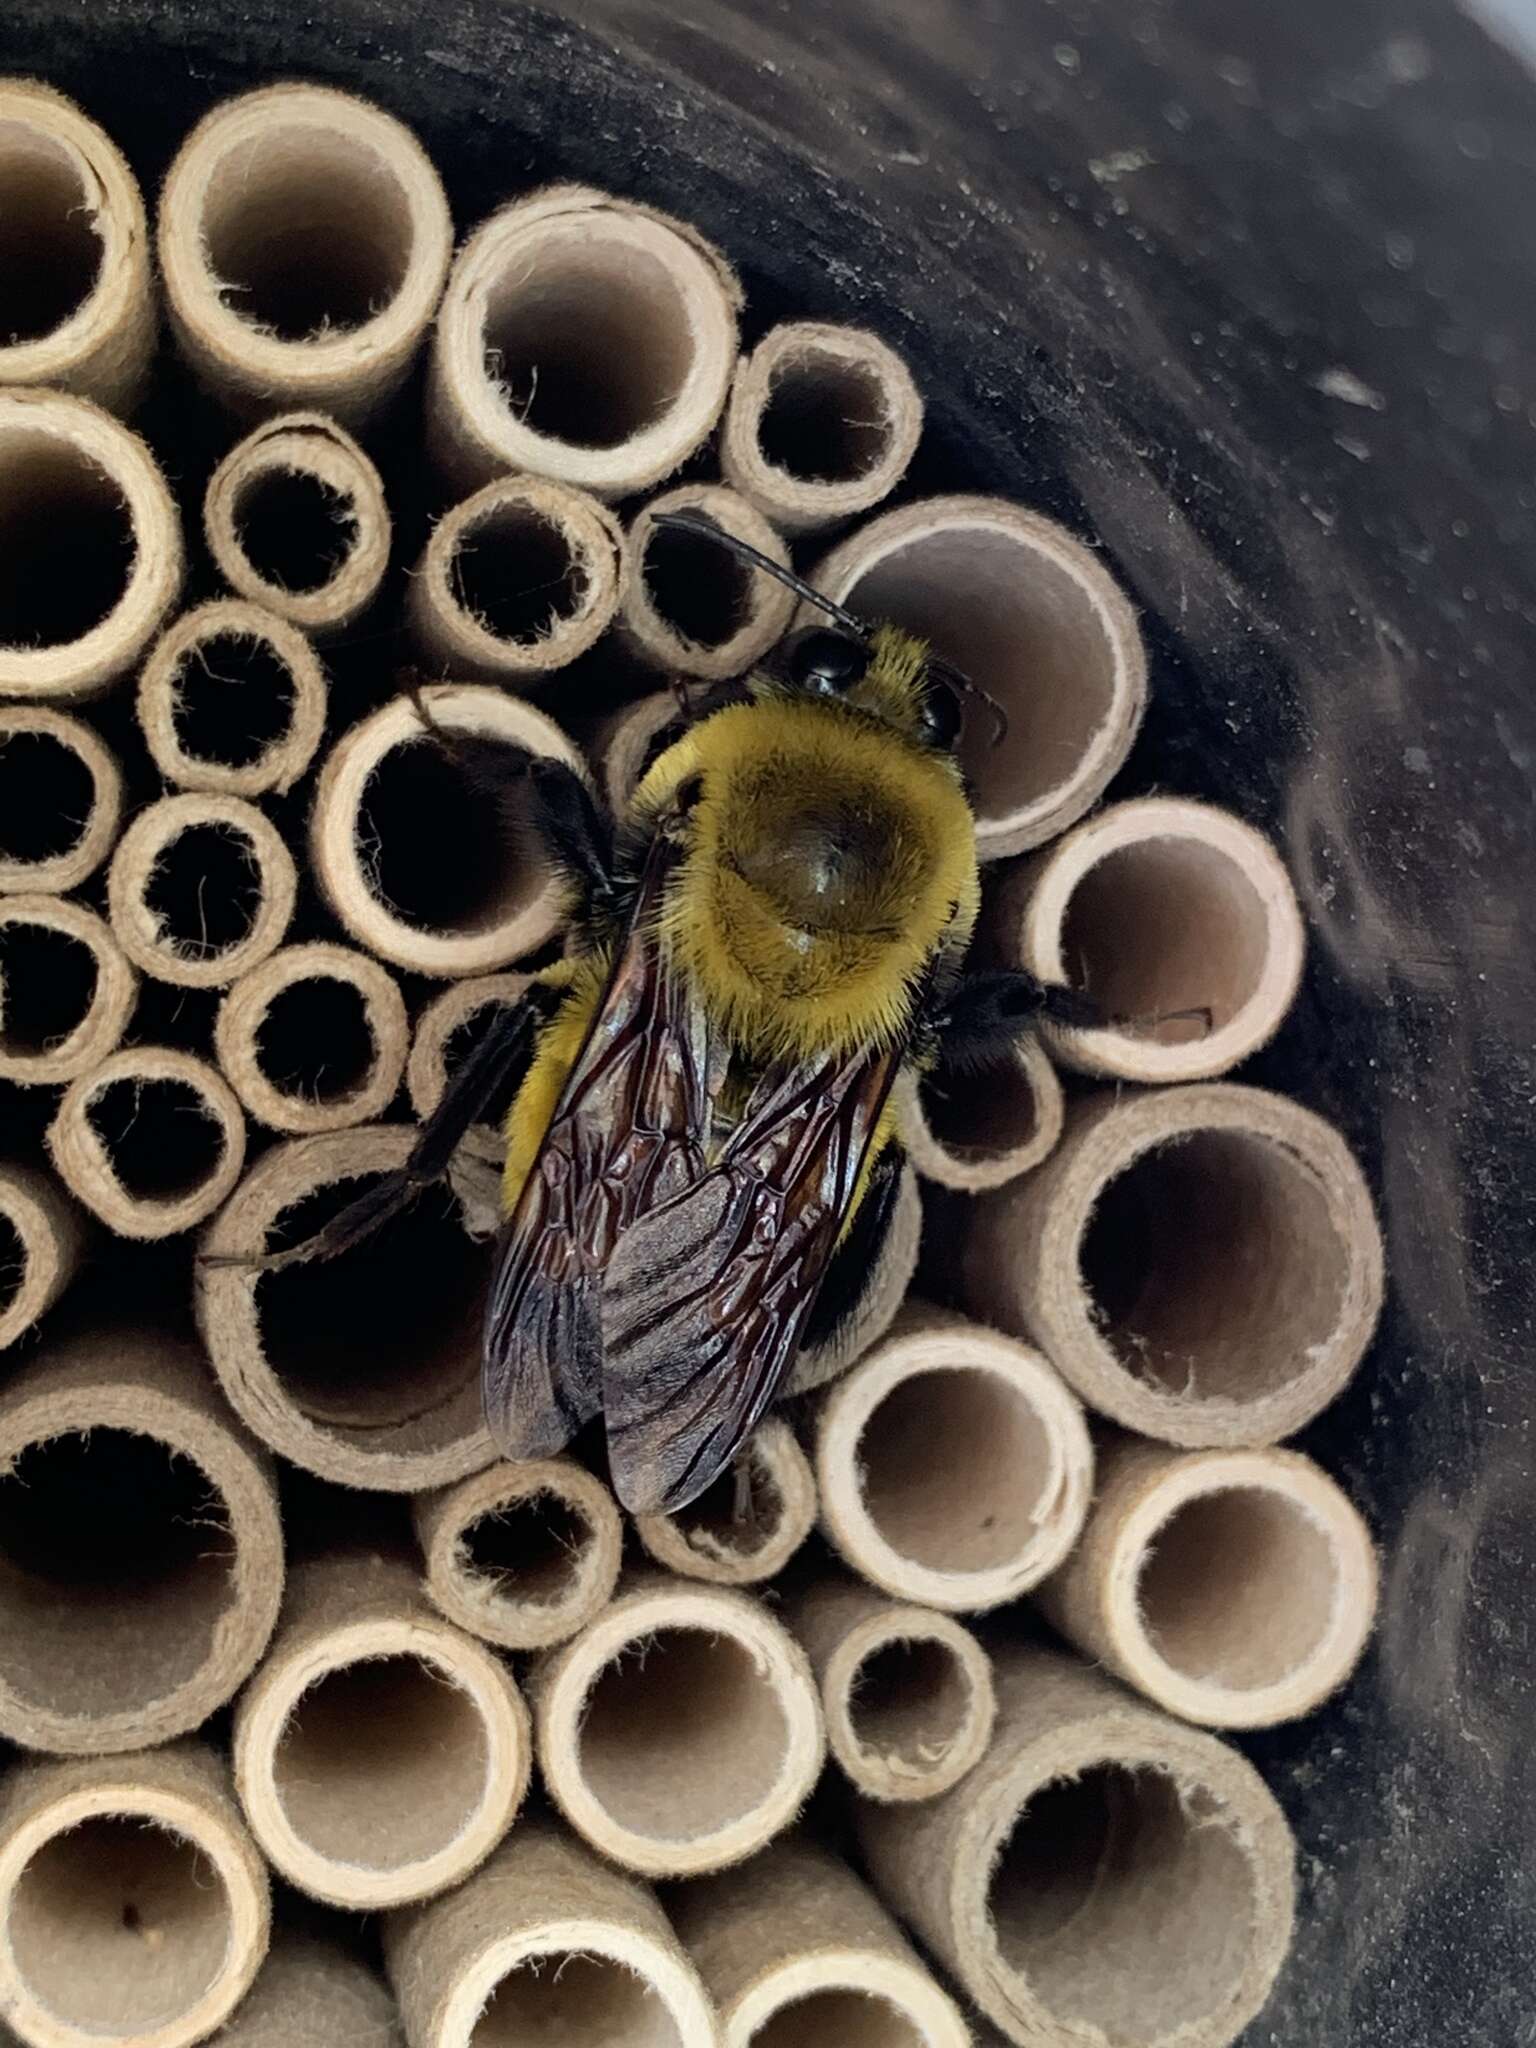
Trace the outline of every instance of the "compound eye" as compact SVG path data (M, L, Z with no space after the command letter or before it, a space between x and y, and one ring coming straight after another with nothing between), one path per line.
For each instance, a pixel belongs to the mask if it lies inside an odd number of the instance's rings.
M926 684L920 716L921 727L925 739L937 749L951 749L961 732L962 712L958 696L946 682L930 678Z
M865 644L850 634L814 627L803 631L790 642L785 654L785 671L792 685L810 694L841 695L857 685L866 673L870 656Z

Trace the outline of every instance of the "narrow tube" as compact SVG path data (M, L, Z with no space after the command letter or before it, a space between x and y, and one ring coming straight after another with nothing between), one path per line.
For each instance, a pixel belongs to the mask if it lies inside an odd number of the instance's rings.
M1126 758L1146 707L1146 655L1133 610L1098 558L1056 523L1003 499L955 496L927 499L881 516L836 545L810 578L822 592L863 616L892 621L927 639L1002 707L1008 731L999 739L987 704L967 698L960 758L973 785L979 856L988 861L1039 845L1064 830L1092 806Z
M1052 1652L1010 1644L996 1652L999 1722L989 1755L951 1792L928 1804L860 1807L860 1841L875 1887L1008 2040L1026 2048L1073 2039L1111 2039L1130 2048L1227 2048L1264 2004L1289 1946L1293 1924L1295 1845L1279 1805L1247 1760L1216 1738L1133 1702L1113 1680Z
M484 1031L495 1028L521 1001L529 985L529 976L503 973L450 984L424 1008L418 1019L405 1076L412 1108L417 1117L425 1121L436 1110L451 1077L477 1046ZM504 1121L510 1102L506 1098L491 1104L491 1113L469 1127L459 1150L499 1168L505 1156Z
M311 858L322 889L343 926L360 943L395 965L444 979L486 973L538 950L557 934L567 895L558 877L509 830L504 814L517 785L500 802L470 786L425 732L410 700L400 696L355 726L338 742L321 772L310 824ZM436 720L446 728L489 736L584 771L580 756L557 725L534 708L490 687L452 684L427 688L423 696Z
M217 791L240 797L287 791L308 769L323 734L327 703L327 679L310 643L296 627L244 599L220 599L198 607L175 622L156 644L140 676L137 716L151 757L169 782L188 790Z
M439 1493L419 1495L413 1504L415 1526L424 1561L426 1594L448 1621L507 1650L545 1649L570 1638L603 1611L614 1593L620 1569L623 1531L619 1510L603 1482L567 1458L495 1465Z
M77 887L100 867L116 841L123 816L123 784L116 758L98 734L81 720L43 705L0 705L0 893L61 894Z
M1061 1146L1037 1173L974 1204L959 1251L956 1279L970 1312L1037 1342L1088 1405L1141 1434L1186 1447L1261 1445L1292 1435L1337 1396L1365 1353L1379 1313L1383 1284L1383 1250L1368 1186L1337 1130L1293 1101L1250 1087L1217 1081L1142 1094L1098 1094L1073 1108Z
M772 1417L757 1428L737 1463L688 1507L677 1514L636 1517L635 1532L646 1553L658 1565L681 1576L719 1585L751 1585L776 1577L813 1531L817 1509L815 1482L809 1462L789 1426ZM744 1499L737 1482L741 1462L746 1465Z
M407 2048L394 1999L373 1969L333 1941L282 1927L274 1932L270 1951L250 1990L218 2038L218 2048L334 2048Z
M14 1163L0 1166L0 1350L4 1350L36 1325L67 1289L78 1269L88 1236L84 1217L50 1175L32 1166Z
M228 1414L193 1348L152 1329L92 1327L50 1341L0 1388L0 1734L31 1748L69 1754L120 1752L158 1744L195 1728L232 1696L263 1655L276 1618L283 1582L283 1545L271 1464Z
M621 818L647 769L664 747L667 728L676 725L681 730L682 715L677 696L672 690L661 690L644 697L603 722L592 743L591 752L611 812Z
M167 175L159 208L158 249L173 331L192 368L221 400L238 411L260 414L296 405L320 409L351 427L378 409L405 376L436 309L451 253L452 225L439 177L410 130L374 105L322 86L285 83L240 95L217 106L191 132Z
M591 1852L549 1823L523 1822L466 1885L425 1905L390 1915L383 1928L387 1962L411 2048L516 2048L543 2041L565 2048L720 2048L716 2018L696 1972L648 1888L606 1866Z
M252 803L235 796L199 791L164 797L138 813L119 842L108 872L108 904L114 933L127 957L147 975L185 988L225 987L258 964L281 943L294 909L298 881L293 859L273 824Z
M409 1041L409 1022L403 998L388 970L364 954L325 941L280 948L238 981L224 996L215 1022L214 1041L220 1068L250 1115L273 1130L297 1135L343 1128L383 1116L396 1095L404 1071Z
M462 1881L488 1855L513 1823L527 1788L532 1748L527 1710L506 1666L479 1642L448 1624L426 1603L418 1575L406 1561L359 1552L334 1555L295 1567L273 1648L238 1705L232 1741L236 1788L252 1831L276 1869L294 1885L333 1905L367 1911L423 1899Z
M212 1363L230 1403L255 1434L305 1470L346 1485L391 1492L414 1492L450 1484L492 1463L495 1454L480 1411L480 1327L487 1255L466 1239L440 1195L429 1193L406 1213L333 1260L259 1273L238 1265L198 1264L195 1295L199 1324ZM270 1148L242 1182L205 1237L202 1250L214 1258L255 1254L304 1240L378 1176L403 1165L416 1135L409 1126L370 1126L286 1141Z
M853 1579L829 1575L812 1583L790 1602L785 1619L810 1659L819 1684L831 1753L857 1791L880 1802L913 1802L937 1797L952 1788L985 1755L995 1720L995 1696L989 1659L976 1638L949 1615L896 1601Z
M695 511L788 569L789 550L762 514L737 493L716 484L698 483L667 491L642 508L631 525L629 540L633 567L619 615L621 630L636 655L665 674L717 682L739 676L759 662L784 635L795 607L794 593L771 576L734 557L704 538L655 526L659 513Z
M1064 1092L1053 1063L1033 1034L1018 1038L998 1057L981 1068L951 1077L938 1072L915 1086L905 1086L898 1100L902 1136L917 1171L930 1183L968 1195L999 1187L1040 1165L1060 1140L1065 1110Z
M67 1088L46 1140L54 1165L70 1191L118 1236L147 1241L171 1236L204 1221L227 1197L239 1179L245 1153L246 1127L238 1101L215 1068L185 1052L146 1045L122 1048Z
M140 187L115 143L70 100L32 79L0 78L0 296L5 306L6 341L0 347L0 384L61 387L119 413L131 410L141 391L155 342L156 316L145 211Z
M978 1612L1017 1598L1060 1564L1080 1534L1092 1490L1092 1451L1082 1409L1041 1354L977 1323L910 1303L885 1339L832 1388L815 1417L814 1456L824 1532L847 1564L869 1582L898 1598L950 1612Z
M177 595L183 575L182 539L176 506L147 444L89 401L49 389L0 389L0 697L67 700L99 696L139 659Z
M724 2048L968 2048L970 2033L956 2005L932 1976L873 1893L829 1849L794 1837L775 1844L751 1864L686 1887L673 1906L675 1924L723 2020Z
M916 1270L923 1223L923 1207L915 1172L910 1161L904 1163L891 1220L859 1305L826 1343L801 1350L789 1376L786 1392L791 1398L820 1388L841 1375L887 1334L901 1309Z
M1036 864L1008 871L989 905L989 937L999 956L1050 984L1070 983L1095 999L1111 1023L1095 1031L1047 1027L1053 1054L1080 1072L1146 1083L1195 1081L1225 1072L1273 1037L1294 999L1303 964L1304 930L1294 890L1280 859L1262 835L1229 813L1181 798L1155 797L1109 806L1080 825Z
M816 1782L825 1753L819 1698L805 1654L765 1608L743 1593L647 1573L628 1584L603 1614L574 1640L546 1656L535 1685L540 1766L546 1788L579 1833L611 1861L647 1876L690 1876L723 1867L755 1853L792 1821Z
M138 979L106 921L80 903L51 896L0 896L0 1078L25 1085L52 1085L72 1081L101 1063L121 1042L135 1003Z
M1079 1648L1166 1710L1207 1725L1239 1729L1272 1725L1308 1713L1346 1680L1364 1650L1377 1605L1375 1548L1361 1516L1334 1481L1308 1458L1285 1450L1175 1452L1126 1437L1101 1447L1098 1492L1079 1548L1035 1596L1051 1619Z
M687 224L592 189L557 185L499 210L472 234L454 262L434 336L428 392L430 442L438 463L466 489L505 471L546 476L613 500L654 487L700 447L720 417L736 358L740 287L722 256Z
M257 1975L269 1939L270 1903L267 1871L230 1795L227 1766L203 1744L187 1742L125 1757L17 1764L0 1786L0 2010L27 2048L99 2048L106 2042L141 2048L183 2048L206 2037L231 2014Z
M916 451L924 421L922 400L903 359L873 333L850 327L806 321L785 323L771 330L736 370L721 435L721 463L727 481L783 532L811 533L871 509L896 488Z
M611 512L587 492L535 477L502 477L494 480L449 510L434 526L410 583L408 606L413 633L425 658L439 673L527 688L589 651L613 622L630 572L624 532Z
M293 412L264 423L234 447L214 471L203 502L204 533L215 564L234 592L317 637L341 632L355 623L377 594L389 565L392 525L381 477L365 451L336 421L319 412Z

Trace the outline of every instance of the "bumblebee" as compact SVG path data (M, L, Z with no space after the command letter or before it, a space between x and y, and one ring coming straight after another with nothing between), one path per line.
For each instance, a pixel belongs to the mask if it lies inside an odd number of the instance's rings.
M474 782L495 789L533 828L571 891L574 944L461 1068L403 1168L381 1180L310 1242L262 1263L333 1254L357 1242L444 1172L459 1141L493 1095L510 1087L501 1226L483 1329L483 1397L491 1434L509 1459L550 1455L601 1413L616 1495L634 1514L677 1511L729 1467L806 1344L826 1342L857 1308L893 1212L902 1158L892 1093L901 1071L976 1061L1045 1012L1068 1017L1077 998L1016 973L964 974L980 896L972 811L955 751L968 684L908 632L858 619L698 515L677 513L658 521L714 540L791 584L829 619L792 636L764 668L700 708L653 760L622 819L609 818L569 766L468 736L428 728Z

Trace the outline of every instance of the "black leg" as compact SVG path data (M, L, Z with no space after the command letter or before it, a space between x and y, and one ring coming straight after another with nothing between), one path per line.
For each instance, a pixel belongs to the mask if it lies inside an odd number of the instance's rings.
M896 1206L900 1188L903 1153L900 1145L888 1144L875 1164L867 1191L844 1237L833 1253L801 1337L801 1350L818 1349L835 1339L840 1328L853 1317L871 1286Z
M1017 1037L1043 1021L1091 1029L1108 1021L1099 1005L1091 998L1066 986L1044 983L1021 971L997 970L968 975L957 983L933 1025L938 1035L940 1065L965 1071L998 1058Z

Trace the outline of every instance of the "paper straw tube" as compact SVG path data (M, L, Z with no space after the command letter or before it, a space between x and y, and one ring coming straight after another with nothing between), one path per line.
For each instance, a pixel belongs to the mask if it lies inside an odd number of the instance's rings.
M1337 1485L1310 1458L1285 1450L1177 1452L1127 1437L1100 1448L1098 1493L1080 1546L1035 1596L1049 1617L1076 1646L1166 1710L1214 1727L1247 1728L1271 1725L1309 1712L1346 1680L1359 1658L1372 1626L1377 1600L1377 1556L1365 1522Z
M443 1897L389 1916L384 1929L386 1956L411 2048L521 2048L521 2044L558 2043L561 2048L720 2048L717 2020L697 1974L648 1888L606 1866L588 1850L549 1823L524 1821L466 1884Z
M916 1175L909 1161L903 1165L892 1218L859 1305L826 1343L801 1350L791 1371L786 1391L789 1398L823 1387L841 1375L888 1333L901 1308L916 1269L923 1223L923 1208Z
M1081 1532L1092 1488L1092 1454L1086 1424L1076 1398L1037 1351L982 1326L914 1302L903 1311L888 1336L827 1394L814 1420L814 1457L824 1533L848 1565L870 1583L900 1599L950 1612L981 1611L1017 1598L1059 1565Z
M629 577L628 550L622 527L607 508L585 491L536 477L504 477L495 479L449 510L434 526L411 581L407 607L414 636L427 664L443 674L529 689L589 651L611 625Z
M632 203L578 186L553 186L495 212L472 234L455 260L434 337L429 380L429 437L438 463L465 489L504 471L546 476L613 500L655 487L700 447L720 417L736 358L740 287L722 256L688 225Z
M861 1806L858 1834L875 1888L988 2017L1019 2048L1073 2048L1112 2041L1126 2048L1227 2048L1262 2007L1289 1946L1294 1914L1294 1843L1280 1808L1250 1763L1220 1740L1138 1703L1111 1680L1056 1653L1013 1645L997 1651L998 1725L989 1755L951 1792L925 1805Z
M444 1621L426 1602L417 1572L403 1560L355 1552L296 1565L272 1650L238 1704L232 1744L236 1785L249 1825L272 1863L287 1880L332 1905L368 1911L426 1898L461 1881L487 1856L514 1821L527 1787L532 1753L527 1711L506 1666L482 1644Z
M62 387L120 413L131 409L140 392L154 345L156 317L144 204L137 181L113 141L71 101L33 79L0 78L0 267L6 276L5 341L0 347L0 384Z
M229 2016L253 1981L268 1947L270 1910L267 1872L231 1798L226 1764L203 1744L186 1742L123 1757L19 1764L0 1784L0 2010L27 2048L183 2048L204 2038Z
M671 689L651 693L601 723L589 750L610 809L616 818L624 816L634 792L654 759L663 749L667 727L676 725L681 732L682 715L677 696Z
M439 178L411 131L375 105L317 85L283 83L240 95L214 108L190 134L167 175L159 207L158 250L174 335L195 371L223 402L244 413L270 413L297 405L326 411L350 427L377 410L403 380L435 311L451 256L452 224Z
M98 696L138 660L177 595L184 569L177 509L148 447L110 415L84 399L50 389L0 389L0 697L65 700Z
M742 1592L644 1573L625 1585L612 1605L575 1640L548 1654L537 1675L534 1705L544 1785L574 1828L609 1860L647 1876L693 1876L750 1857L792 1821L816 1782L825 1754L819 1697L804 1653L764 1607Z
M108 904L114 932L127 957L147 975L186 988L224 987L255 966L281 943L294 910L298 884L293 858L271 821L247 800L218 792L186 792L162 798L138 813L119 842L108 872Z
M723 2019L725 2048L969 2048L970 2034L954 2002L931 1975L874 1895L834 1854L808 1840L793 1838L777 1843L748 1865L686 1887L673 1904L674 1921Z
M494 1029L521 1001L529 985L529 976L510 973L451 983L425 1007L418 1018L406 1072L407 1086L413 1111L424 1122L435 1111L452 1074L470 1054L485 1030ZM505 1155L504 1121L511 1102L506 1097L491 1104L491 1113L469 1127L459 1151L500 1167Z
M354 939L396 966L443 978L484 974L540 949L556 934L564 912L566 890L551 870L521 845L502 814L517 792L512 780L503 804L471 787L425 732L410 700L400 696L355 726L336 744L321 773L311 819L310 845L315 874L335 914ZM579 755L559 727L534 708L492 687L453 684L430 687L422 694L437 722L449 729L483 734L585 771Z
M1358 1365L1374 1330L1384 1288L1382 1244L1368 1189L1354 1157L1333 1127L1292 1100L1234 1083L1215 1082L1138 1094L1099 1094L1073 1108L1061 1146L1037 1173L976 1203L958 1251L957 1283L971 1312L1034 1339L1087 1404L1139 1433L1186 1447L1261 1445L1292 1435L1335 1397Z
M1124 761L1140 724L1146 700L1146 657L1135 614L1096 555L1054 522L1003 499L964 495L927 499L882 515L838 544L810 576L817 589L865 617L889 620L923 637L998 703L1008 723L1000 739L987 705L967 696L960 758L973 785L979 855L985 862L1034 847L1064 830L1090 809Z
M70 1754L121 1752L166 1741L196 1727L233 1695L263 1652L275 1622L283 1581L283 1547L269 1462L227 1413L193 1347L149 1329L76 1328L48 1342L0 1386L0 1734L32 1748Z
M785 533L809 533L865 512L889 495L905 473L922 435L923 405L908 368L897 353L871 332L839 325L804 321L785 323L773 329L737 367L722 429L720 458L727 481Z
M1050 984L1070 983L1090 994L1110 1021L1101 1030L1048 1029L1052 1053L1077 1071L1146 1083L1192 1081L1226 1072L1274 1035L1294 999L1303 963L1304 931L1294 889L1278 856L1261 834L1229 813L1180 798L1152 797L1110 806L1080 825L1039 860L1006 871L988 906L986 939L996 956Z
M217 2036L215 2048L407 2048L393 1996L371 1967L331 1941L279 1926L258 1976L229 2023Z
M481 1307L487 1255L465 1238L440 1195L430 1192L404 1214L338 1258L257 1274L246 1267L198 1262L196 1312L212 1364L233 1407L255 1433L300 1467L343 1485L410 1493L450 1484L492 1463L495 1454L483 1421L479 1388ZM410 1126L369 1126L277 1143L262 1156L207 1232L201 1250L214 1256L259 1253L302 1241L363 1191L361 1184L404 1163L416 1136Z
M634 1530L643 1548L656 1564L681 1576L721 1585L748 1585L774 1578L810 1535L816 1520L816 1489L809 1462L788 1425L772 1417L759 1426L741 1455L747 1466L745 1499L741 1499L734 1465L689 1506L676 1514L637 1517Z
M0 896L0 1079L30 1085L70 1082L98 1064L120 1044L134 1006L138 981L108 924L94 912L72 900L42 895Z
M929 1076L919 1085L903 1084L898 1099L902 1138L919 1173L933 1184L968 1195L1003 1185L1038 1166L1054 1148L1061 1135L1065 1110L1063 1089L1056 1070L1039 1041L1031 1034L1019 1038L997 1058L978 1070Z
M410 1026L403 998L389 971L366 955L327 941L282 947L239 980L224 996L215 1024L215 1046L221 1070L252 1117L276 1131L303 1134L337 1129L381 1117L396 1096L405 1067Z
M76 1275L88 1237L85 1219L51 1176L30 1165L14 1163L0 1166L0 1351L27 1333L57 1301Z
M265 422L234 447L214 471L203 502L204 533L216 567L237 594L316 636L339 633L356 622L377 594L389 565L392 525L382 481L366 451L334 420L319 412L293 412Z
M284 619L242 599L219 599L184 615L159 639L141 673L137 714L151 758L168 781L182 788L246 797L289 790L309 766L323 734L327 701L326 677L307 638Z
M788 569L789 551L763 515L737 493L716 484L696 482L665 492L640 510L629 529L633 568L620 611L620 627L630 647L644 662L670 676L718 682L741 675L761 660L783 636L795 608L794 593L769 575L742 562L708 539L655 527L656 515L684 510L701 514Z
M119 834L123 806L122 776L114 755L90 725L44 705L0 705L0 893L61 894L77 887L101 866Z
M832 1755L857 1791L880 1802L907 1802L937 1797L958 1782L986 1752L994 1723L995 1701L989 1658L975 1638L951 1616L891 1599L871 1586L831 1573L813 1582L791 1600L784 1618L809 1657L819 1685Z
M67 1088L46 1140L53 1163L67 1188L118 1236L142 1241L165 1238L205 1221L239 1181L247 1132L238 1101L214 1067L182 1051L148 1045L122 1048Z
M441 1492L419 1495L412 1507L424 1564L426 1596L450 1622L507 1650L544 1649L572 1637L606 1607L614 1592L620 1570L623 1530L619 1510L603 1482L567 1458L497 1464Z

